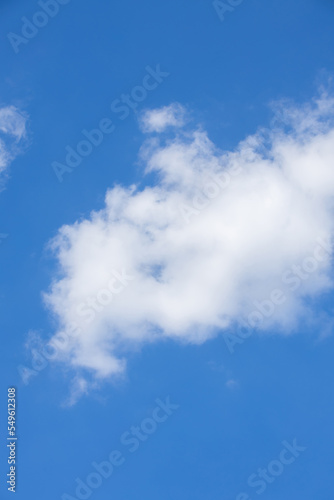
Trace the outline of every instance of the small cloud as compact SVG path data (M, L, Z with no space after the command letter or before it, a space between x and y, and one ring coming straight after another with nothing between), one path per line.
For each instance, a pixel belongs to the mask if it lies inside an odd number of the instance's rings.
M186 121L185 119L186 111L184 107L178 103L172 103L174 104L157 109L150 110L146 110L143 114L140 120L142 130L147 133L154 132L162 132L168 127L175 127L179 128L184 126Z
M8 106L0 108L0 173L3 173L14 159L20 152L20 144L26 137L26 127L27 117L14 106Z
M71 407L75 405L81 398L83 396L88 393L88 381L83 378L78 376L74 378L71 385L70 394L67 400L65 401L64 406L69 407Z
M16 107L12 106L8 106L0 109L0 131L4 133L12 136L18 141L26 136L26 118Z
M229 379L231 380L228 380L225 384L226 387L231 390L234 390L239 388L239 383L235 380L233 379Z
M7 239L9 235L5 233L0 233L0 246L3 242L3 241Z
M224 372L225 370L224 366L221 364L219 364L214 361L210 361L208 364L210 368L214 371L219 372Z

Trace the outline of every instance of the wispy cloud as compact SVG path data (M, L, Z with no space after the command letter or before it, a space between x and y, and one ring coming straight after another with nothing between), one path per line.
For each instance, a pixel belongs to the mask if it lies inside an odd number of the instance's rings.
M144 132L162 132L169 127L176 127L176 128L184 126L186 121L186 111L184 107L177 103L172 104L158 109L147 110L142 114L140 122L142 128Z
M19 154L22 140L26 138L26 127L27 117L14 106L8 106L0 108L0 174L3 174L15 157Z

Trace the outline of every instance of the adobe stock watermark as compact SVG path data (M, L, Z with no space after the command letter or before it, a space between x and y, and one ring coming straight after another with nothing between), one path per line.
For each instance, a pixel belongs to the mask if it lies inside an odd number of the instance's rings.
M136 452L157 430L180 406L170 402L170 398L168 395L163 402L160 398L155 400L156 405L152 412L150 417L144 418L139 425L134 425L120 436L121 451L118 449L111 451L106 459L99 463L94 461L91 464L92 470L83 480L79 476L75 480L76 484L74 494L72 495L65 493L61 496L61 500L86 500L90 498L94 491L100 488L104 481L108 479L112 476L116 469L123 465L126 460L126 454Z
M307 448L297 444L297 439L294 439L291 445L287 440L282 442L283 447L277 459L271 461L267 466L267 468L259 468L257 472L252 474L248 477L247 484L250 488L254 488L257 495L260 495L264 493L269 485L273 483L284 471L286 467L294 463L297 459ZM247 493L239 493L236 498L236 500L251 500L252 497Z
M110 118L106 117L100 120L96 128L90 130L84 129L81 132L83 139L79 141L75 147L68 145L65 148L65 160L61 163L57 161L53 161L51 165L59 182L63 182L64 174L70 174L80 165L84 158L90 156L94 149L100 146L106 136L112 134L116 129L116 124ZM160 64L157 64L155 69L150 66L145 66L146 73L142 80L141 84L134 86L129 94L121 94L120 98L113 100L110 107L112 112L116 115L119 120L124 121L132 112L136 114L138 106L147 98L149 93L157 88L171 73L161 70Z
M269 297L261 301L254 301L255 308L250 313L245 320L240 321L237 332L231 333L227 332L222 335L229 351L232 355L235 350L235 345L241 345L255 332L257 327L263 323L267 319L274 315L278 307L282 306L286 301L288 297L283 288L274 288ZM289 292L295 293L310 276L318 270L320 264L330 259L332 248L329 238L319 238L317 240L317 244L312 255L303 259L301 265L293 265L282 274L281 281L285 287L287 287Z
M50 19L55 17L60 10L60 6L68 4L71 0L39 0L37 3L41 9L35 12L30 20L25 16L21 18L23 24L21 28L21 33L19 34L12 32L8 33L7 36L15 53L17 54L21 45L25 45L38 34L39 30L47 25Z
M223 21L225 20L225 14L233 12L235 8L242 4L244 0L223 0L225 1L217 0L213 0L212 4L220 20Z
M233 177L239 176L243 169L239 166L234 166L219 173L209 175L209 179L199 192L196 193L189 204L183 204L179 205L179 211L185 222L189 225L191 217L200 215L199 214L204 210L209 207L213 200L219 196L227 189L231 182Z
M67 326L69 330L58 333L48 342L39 348L35 348L31 349L31 368L20 364L17 368L20 375L21 379L25 385L29 384L31 378L36 376L47 367L50 361L57 359L61 351L65 351L69 346L71 340L79 336L83 330L74 322ZM99 290L96 295L92 297L88 297L85 301L78 305L76 312L80 317L84 318L84 323L88 325L93 322L97 315L101 313L105 307L111 303L115 297L124 291L129 284L135 277L130 275L124 270L120 273L113 269L112 275L105 287Z

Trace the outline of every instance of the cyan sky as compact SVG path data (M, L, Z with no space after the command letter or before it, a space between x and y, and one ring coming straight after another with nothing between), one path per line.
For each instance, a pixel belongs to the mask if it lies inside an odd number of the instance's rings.
M243 491L252 499L259 497L246 483L249 476L279 456L284 439L307 448L260 496L272 500L327 500L333 496L332 471L334 441L332 427L334 409L333 402L332 337L319 342L315 324L292 337L251 337L231 356L221 336L200 346L182 346L169 342L147 346L131 356L124 381L107 384L69 409L62 406L67 396L70 376L63 369L47 366L26 386L21 382L17 365L31 366L31 358L24 348L28 330L38 330L45 338L53 333L55 325L42 304L41 292L48 288L56 266L45 247L61 225L72 222L103 206L105 190L116 182L127 185L142 179L136 156L143 140L133 111L124 121L109 108L112 102L142 83L148 66L170 73L137 108L164 106L176 101L186 105L219 147L228 149L272 119L269 102L286 97L301 102L310 99L334 71L334 3L329 0L245 0L221 22L210 1L196 0L157 2L152 0L99 2L74 1L59 6L58 14L15 54L7 36L10 31L20 35L23 15L30 19L40 8L34 0L12 2L1 2L0 105L15 105L29 114L28 143L23 153L12 163L4 190L0 194L0 232L10 235L0 244L1 407L1 498L7 499L6 403L7 387L15 385L18 391L18 500L59 500L65 492L75 497L75 478L85 479L93 470L91 463L106 460L113 449L123 450L125 461L92 495L91 499L233 500ZM104 117L113 120L117 128L59 184L51 164L64 161L66 145L75 147L82 138L81 130L95 128ZM133 454L119 441L122 434L152 415L158 397L164 401L167 396L180 407ZM316 308L331 313L332 295L319 298Z

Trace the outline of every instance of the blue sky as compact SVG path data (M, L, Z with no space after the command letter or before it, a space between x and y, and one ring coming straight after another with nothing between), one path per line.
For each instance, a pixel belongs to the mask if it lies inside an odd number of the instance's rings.
M6 407L7 387L17 387L17 499L76 499L76 480L95 472L92 463L106 461L113 450L119 450L125 460L88 498L111 499L177 499L248 500L259 497L271 499L327 499L333 495L332 475L333 443L332 297L330 262L309 276L276 313L231 353L224 334L232 331L255 300L265 300L276 285L278 276L311 255L324 231L332 237L332 179L330 171L332 121L325 122L333 113L331 81L334 70L334 3L329 0L278 1L244 0L221 20L210 1L158 2L68 2L27 42L14 49L7 34L21 34L24 16L30 20L42 8L33 0L1 3L1 60L0 109L16 110L10 119L17 133L8 133L8 114L0 119L1 138L10 153L1 177L0 212L0 245L1 399L1 499L13 494L7 491ZM279 109L288 115L285 142L274 132L269 139L288 166L284 176L265 174L265 156L226 188L226 207L241 250L232 252L221 276L231 268L230 285L222 289L219 282L201 275L205 251L200 245L217 233L213 204L183 229L161 216L165 230L154 232L152 247L142 243L143 225L135 226L143 201L149 208L150 225L159 206L128 192L119 195L122 203L110 227L120 224L112 246L123 245L112 263L108 253L100 255L98 239L108 242L109 234L104 228L106 191L111 188L111 207L118 205L115 184L125 187L135 184L153 196L157 185L167 214L175 199L187 199L189 186L201 184L206 171L213 171L222 151L238 151L236 162L250 161L247 145L237 146L261 127L273 131L272 103L280 101ZM82 302L89 293L95 296L104 284L93 282L103 267L120 270L123 256L127 264L146 266L114 301L114 312L105 307L87 332L87 344L76 339L64 358L46 364L24 384L17 367L32 367L34 351L70 324L73 295ZM85 138L81 131L96 129L104 118L112 121L114 128L60 183L53 168L54 162L65 163L67 145L74 149ZM168 396L177 409L132 453L120 438L134 426L141 425ZM285 442L294 442L305 449L259 495L247 479L279 457ZM124 119L110 105L139 86L158 66L165 76ZM261 232L256 207L247 207L252 193L262 204L261 194L276 188L279 192L276 210L274 218L262 221L267 231ZM149 273L159 282L161 266L173 275L178 268L180 280L173 282L174 302L162 288L150 288ZM152 110L164 108L176 121L161 136L153 126ZM194 270L182 276L188 259L183 233L199 249ZM242 209L254 216L253 235L272 235L273 239L237 238L248 230ZM64 224L69 225L70 245L59 237L56 250L48 245ZM171 259L167 238L175 230L176 242ZM330 90L317 106L313 98L321 94L321 85ZM288 183L290 163L302 167L290 175L298 185ZM199 291L194 302L186 297L184 289ZM85 224L94 209L99 226ZM18 134L19 117L25 120L26 135ZM299 238L286 222L292 213ZM189 177L187 157L197 176ZM314 146L302 151L297 145L307 142ZM168 307L153 301L161 294ZM113 329L122 340L115 339L106 334ZM284 241L284 250L275 250L277 241ZM316 163L316 177L306 158ZM136 231L128 237L129 220ZM204 137L206 133L212 144L207 150ZM167 115L158 115L167 127ZM96 248L89 245L96 233ZM203 222L203 232L193 230ZM221 296L224 307L214 303ZM260 190L262 175L267 184ZM42 299L48 293L49 307ZM281 104L284 98L295 104Z

